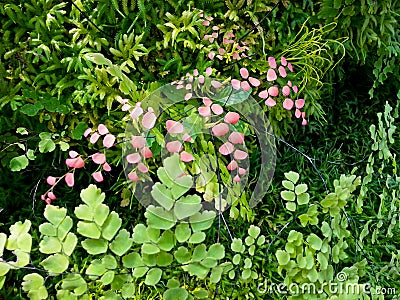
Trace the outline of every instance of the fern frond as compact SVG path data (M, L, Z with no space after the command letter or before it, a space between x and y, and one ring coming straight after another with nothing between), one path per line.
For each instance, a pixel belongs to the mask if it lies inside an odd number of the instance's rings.
M136 7L136 0L131 0L131 10L134 11Z
M114 9L114 10L118 11L119 10L118 1L119 0L111 0L112 5Z
M122 9L124 13L126 16L129 15L128 2L128 0L122 0Z
M137 4L140 12L144 15L146 15L146 7L144 3L144 0L137 0Z

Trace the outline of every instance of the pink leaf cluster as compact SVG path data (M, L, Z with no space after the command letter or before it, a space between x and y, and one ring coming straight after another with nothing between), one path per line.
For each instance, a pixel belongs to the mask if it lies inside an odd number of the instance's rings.
M225 136L229 134L228 141L221 145L218 150L223 156L229 155L233 153L234 160L233 160L228 164L227 169L230 171L238 170L237 175L232 179L236 182L241 181L240 176L246 173L245 169L240 167L238 162L242 161L248 157L248 153L242 150L235 148L235 145L242 145L244 142L244 134L237 131L233 131L229 135L230 129L229 125L233 125L237 123L240 119L240 115L236 112L227 112L224 117L224 123L220 123L213 126L211 129L212 134L217 137L221 137Z
M212 31L207 34L203 35L203 40L207 41L215 48L208 53L208 58L212 61L215 57L222 61L224 58L238 60L242 57L243 58L248 57L245 52L250 49L246 46L246 42L240 42L241 46L234 41L235 35L232 31L223 31L220 26L211 25L213 18L209 16L204 17L204 11L200 10L200 12L198 15L201 19L202 25L209 28L211 27ZM222 37L222 44L219 37L223 36Z
M221 105L217 104L213 104L212 100L207 97L203 97L203 104L205 105L198 108L198 113L203 117L211 117L212 113L216 115L221 115L224 111L223 107Z
M295 117L298 118L303 117L302 125L307 125L307 121L305 118L305 113L301 111L305 104L304 99L292 100L291 93L295 96L298 92L298 87L289 80L287 82L281 89L273 82L278 79L278 75L283 78L287 78L287 70L293 73L293 67L291 63L288 63L286 57L281 57L279 68L275 58L271 56L268 59L268 63L270 68L267 72L266 80L274 84L267 89L259 92L258 96L263 99L265 99L265 105L269 107L274 107L277 103L276 98L281 96L285 97L282 103L283 108L290 111L295 107Z
M241 68L240 70L240 74L242 78L242 79L246 79L241 81L240 80L234 79L231 80L232 88L236 90L242 89L245 91L249 91L251 90L251 86L256 87L258 87L260 85L260 81L257 79L253 77L250 77L249 74L248 70L245 68Z
M188 101L189 100L194 96L193 94L192 87L193 87L191 83L192 83L196 78L198 83L203 84L204 84L205 81L205 77L209 77L211 76L213 71L211 67L207 67L205 71L204 75L200 75L198 70L196 68L193 72L193 76L189 73L188 73L178 81L175 81L170 84L172 85L176 85L176 89L181 89L185 88L187 92L184 97L184 100ZM216 89L221 88L222 84L215 80L211 80L211 85ZM184 85L185 81L187 81L191 82Z
M145 159L151 158L153 154L150 148L146 147L146 141L145 137L141 136L133 136L131 142L132 146L139 152L135 152L130 154L125 157L126 161L130 164L136 165L136 168L134 168L134 171L129 174L128 177L130 180L135 182L139 180L138 171L142 173L148 173L148 167L144 163Z
M154 128L157 118L153 108L149 106L146 113L141 106L141 102L137 102L135 106L136 107L130 108L130 116L133 121L135 121L139 122L139 118L141 117L140 123L145 129L149 130L153 128Z
M181 161L185 162L189 162L194 161L194 158L192 154L182 150L184 149L183 145L181 141L176 140L174 141L170 141L166 143L166 148L169 153L180 153L179 157ZM186 133L185 133L183 124L179 122L171 120L167 120L166 123L166 127L168 132L172 134L177 134L181 138L183 142L190 142L192 139L190 135Z
M90 135L90 143L94 144L98 141L101 136L104 136L103 141L103 146L106 148L111 148L115 143L116 138L113 134L109 133L109 131L107 127L103 124L99 124L97 130L97 131L92 132L92 128L88 128L84 133L84 136L87 137Z

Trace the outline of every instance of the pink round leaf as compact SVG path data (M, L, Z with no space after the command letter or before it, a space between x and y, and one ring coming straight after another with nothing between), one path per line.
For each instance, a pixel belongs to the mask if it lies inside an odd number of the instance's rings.
M220 81L213 80L212 79L211 84L215 89L218 89L222 87L222 83L218 82Z
M130 115L133 120L137 120L139 117L140 116L143 114L143 110L140 106L136 106L131 112Z
M225 123L221 123L216 125L212 128L212 130L213 134L218 137L227 134L229 131L229 126Z
M49 185L54 185L56 183L57 179L57 178L52 176L48 176L46 180Z
M128 162L129 163L135 164L140 162L141 158L141 155L138 153L134 153L127 155L126 159Z
M152 129L154 126L157 118L153 111L149 111L143 116L142 120L142 124L144 128L148 129Z
M267 90L263 90L265 91L261 91L259 94L259 97L263 99L264 99L268 98L269 94Z
M242 168L239 168L238 172L241 176L242 175L246 174L246 169Z
M236 150L234 153L234 158L237 160L243 160L247 158L248 157L248 153L244 151L240 150Z
M284 86L282 89L282 93L284 96L288 96L290 93L290 88L288 86Z
M66 165L71 168L80 168L84 167L85 164L82 158L80 157L76 157L78 158L74 158L66 159Z
M287 61L285 57L281 57L281 65L283 66L287 66Z
M236 131L231 133L228 139L232 144L242 144L244 141L244 134L240 132L236 132Z
M182 140L186 142L190 142L192 139L190 135L186 133L182 136Z
M92 176L95 180L97 182L102 182L104 179L102 174L101 171L99 171L94 173L93 172Z
M54 193L50 191L49 193L48 191L47 197L51 200L56 200L56 197Z
M234 160L232 160L227 166L227 170L232 171L236 169L237 169L238 165L238 163Z
M277 67L276 61L274 57L268 57L268 61L270 68L274 68L273 69Z
M183 133L184 129L183 125L181 123L171 120L167 120L166 123L166 127L168 132L174 134L178 134Z
M257 87L261 84L259 80L255 78L251 77L250 76L248 80L252 86Z
M211 107L212 112L217 115L219 115L223 113L224 111L224 110L221 105L217 104L213 104Z
M298 91L298 87L297 86L293 86L292 88L295 93L299 92Z
M211 76L212 72L212 68L210 67L209 66L206 70L206 75L207 77Z
M236 79L232 79L231 81L232 87L233 89L238 90L240 89L240 81Z
M276 80L277 78L276 72L272 69L269 69L267 72L267 81L271 81L269 82Z
M199 107L198 110L199 114L204 117L209 117L211 116L211 112L210 107Z
M203 75L201 75L198 77L198 81L200 84L204 84L205 78Z
M215 53L211 51L211 52L208 53L208 58L211 60L213 60L215 56Z
M91 157L94 163L99 164L104 164L106 161L106 156L104 154L100 153L96 153L91 156Z
M142 148L146 145L146 141L144 137L142 136L134 136L132 139L132 146L135 148Z
M92 134L90 138L90 143L95 144L98 140L100 136L100 135L96 132Z
M276 86L271 86L270 88L269 86L268 92L270 96L275 97L279 95L279 88Z
M93 131L91 130L93 129L90 128L86 129L83 135L85 137L86 137Z
M234 182L240 182L241 180L239 176L237 174L233 179Z
M224 143L221 147L220 145L219 152L223 155L227 155L231 154L234 150L234 146L229 142Z
M240 74L243 79L247 79L249 77L249 73L247 69L245 68L241 68L240 70Z
M293 67L291 63L290 64L289 62L287 66L290 71L293 72Z
M293 100L289 98L286 98L283 103L284 104L282 104L285 109L290 110L293 108L294 104Z
M272 98L270 97L265 101L265 105L269 107L272 107L276 105L276 101Z
M128 179L129 179L134 182L136 182L140 179L139 178L137 174L136 172L136 171L129 174L128 175Z
M142 156L146 159L151 158L153 154L152 153L151 149L147 147L144 147L141 151Z
M176 141L171 141L173 142L168 142L166 145L167 151L171 153L175 153L176 151L176 153L182 151L183 147L181 143L182 142Z
M72 173L67 173L65 176L65 181L67 185L67 186L72 187L74 186L74 174Z
M303 119L302 124L302 126L306 126L308 123L306 119Z
M138 166L138 170L143 173L147 173L148 171L148 170L147 166L142 163L139 163Z
M186 99L186 101L191 99L193 95L192 93L187 93L184 98L185 101Z
M122 111L129 111L127 110L131 109L131 105L130 105L126 103L124 104L123 105L121 108Z
M109 172L111 171L111 166L106 162L105 162L102 167L104 171Z
M300 109L304 107L305 102L304 99L299 99L295 101L295 104L296 108Z
M250 91L251 89L251 87L247 81L242 81L241 84L241 88L245 91Z
M220 55L223 55L225 53L225 49L223 48L219 48L218 51Z
M301 111L300 110L296 108L295 112L295 116L296 118L300 118L301 116Z
M287 83L288 86L291 87L292 87L292 82L289 80Z
M109 148L113 146L114 144L116 139L114 135L112 134L108 134L104 137L103 142L104 147Z
M69 157L71 158L75 158L80 154L75 151L71 150L70 152L69 150Z
M287 75L285 68L282 66L280 66L278 70L281 77L285 78Z
M241 116L237 113L235 112L229 112L225 115L224 120L226 123L235 124L237 123L240 117Z
M180 160L184 162L189 162L194 160L194 157L189 153L185 151L184 151L180 153Z
M213 103L212 100L211 100L207 97L203 97L203 102L205 106L210 107L212 104Z
M107 128L104 124L99 124L98 129L98 131L100 135L104 135L108 133L109 132Z

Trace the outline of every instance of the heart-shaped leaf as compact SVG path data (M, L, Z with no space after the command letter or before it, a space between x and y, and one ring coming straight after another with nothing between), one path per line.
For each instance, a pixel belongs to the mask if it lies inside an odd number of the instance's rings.
M202 207L201 202L201 198L197 195L193 195L189 196L183 197L176 201L174 208L174 213L176 217L180 220L184 219L193 215L198 212L201 208Z
M81 191L80 196L83 202L87 204L90 207L96 208L95 207L103 202L105 198L105 194L100 192L102 191L95 186L96 185L91 184L89 187Z
M69 260L67 256L63 254L55 254L48 257L48 258L44 260L40 263L48 272L57 274L62 273L67 269L69 264Z
M189 221L192 228L193 232L202 231L207 229L210 228L215 218L216 214L214 211L203 211L202 213L198 212L189 217Z
M150 227L157 229L161 229L166 230L172 228L175 224L176 220L172 212L168 211L167 211L161 207L156 207L152 205L150 205L147 209L145 213L145 217L147 218L147 225Z
M161 205L161 206L167 210L170 210L173 206L174 202L173 196L171 190L164 185L157 182L158 183L155 183L152 189L151 194L156 202Z
M58 206L48 205L47 205L45 209L44 215L47 220L56 227L58 227L58 226L66 216L67 212L68 211L64 208L59 208Z

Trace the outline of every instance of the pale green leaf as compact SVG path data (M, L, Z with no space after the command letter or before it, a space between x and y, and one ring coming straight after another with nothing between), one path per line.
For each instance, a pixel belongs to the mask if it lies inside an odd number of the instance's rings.
M148 272L145 279L145 284L148 285L154 286L160 281L162 273L162 270L158 268L153 268L148 271Z
M116 254L116 255L121 256L127 252L130 248L132 245L132 240L129 233L126 229L122 229L115 238L113 242L110 245L110 250Z
M108 242L105 240L99 239L101 240L95 239L87 239L82 242L82 247L90 254L95 255L99 254L104 253L107 251L108 247Z
M57 253L47 258L40 263L49 273L50 271L50 276L53 273L57 274L62 273L67 270L69 263L68 255L60 254Z

